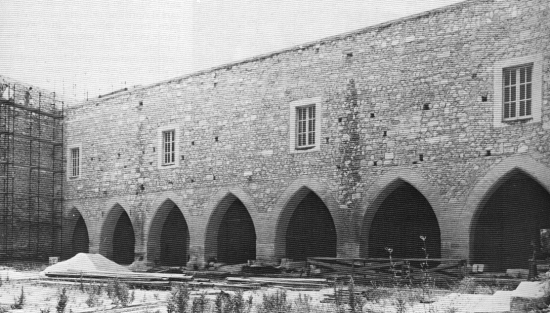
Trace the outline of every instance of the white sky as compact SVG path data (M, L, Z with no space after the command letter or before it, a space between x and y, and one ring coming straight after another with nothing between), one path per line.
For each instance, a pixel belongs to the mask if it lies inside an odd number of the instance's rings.
M323 0L152 0L0 0L0 74L62 94L68 99L83 100L88 92L89 99L125 87L144 85L187 74L195 71L372 25L458 2L462 0Z

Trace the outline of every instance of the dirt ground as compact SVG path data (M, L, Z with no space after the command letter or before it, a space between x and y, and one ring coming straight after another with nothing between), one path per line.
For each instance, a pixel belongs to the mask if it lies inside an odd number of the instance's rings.
M40 282L39 271L46 267L27 269L0 266L0 276L2 284L0 288L0 313L8 311L13 312L54 313L58 304L62 288L66 287L67 304L64 312L80 313L87 312L140 312L163 313L167 312L167 301L171 292L167 290L156 290L130 289L134 299L128 307L116 306L107 295L105 286L92 307L86 303L90 297L87 291L91 288L90 284L59 282L53 284ZM430 290L431 304L422 303L425 297L424 290L417 288L377 288L356 286L356 291L365 291L360 300L364 301L357 312L469 312L468 305L469 298L457 298L456 290ZM271 295L282 291L286 292L287 302L293 305L293 309L288 312L349 312L349 310L342 311L333 303L321 303L335 293L334 287L313 291L303 290L299 291L281 287L273 288L264 287L254 290L244 291L243 297L246 301L252 295L253 309L249 312L256 312L262 303L264 295ZM213 307L215 298L221 291L217 288L206 288L191 291L191 301L205 293L212 309L203 312L214 312ZM19 302L22 292L24 296L23 306L18 309L11 307ZM229 290L223 290L231 294L236 292ZM459 305L456 298L465 303ZM470 295L478 298L482 295Z

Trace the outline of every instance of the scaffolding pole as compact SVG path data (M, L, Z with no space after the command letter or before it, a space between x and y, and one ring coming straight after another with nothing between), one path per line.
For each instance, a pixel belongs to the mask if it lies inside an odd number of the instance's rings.
M4 91L0 90L0 221L0 258L5 260L20 259L42 260L50 256L60 255L62 250L63 188L64 176L63 127L63 103L55 100L55 93L50 97L44 97L39 91L36 98L31 95L32 88L10 83ZM36 106L31 99L38 99Z

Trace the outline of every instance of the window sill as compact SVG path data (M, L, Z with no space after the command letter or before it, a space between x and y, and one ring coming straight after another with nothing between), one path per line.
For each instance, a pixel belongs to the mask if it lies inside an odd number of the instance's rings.
M508 119L502 120L502 123L510 125L521 124L528 123L534 120L532 116L528 116L530 117L525 117L513 119Z
M302 147L298 148L296 147L289 152L289 153L294 154L298 154L314 152L320 151L320 146L318 145L314 146L311 146L306 148Z
M169 169L178 167L180 165L177 163L172 163L168 164L161 164L159 167L159 169Z

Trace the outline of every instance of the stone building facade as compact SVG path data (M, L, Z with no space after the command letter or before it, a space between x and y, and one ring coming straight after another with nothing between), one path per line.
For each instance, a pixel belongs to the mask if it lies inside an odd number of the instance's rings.
M65 147L68 164L65 191L65 256L75 253L71 249L86 231L89 251L101 253L121 263L139 262L183 265L189 260L200 265L211 259L237 264L248 259L278 260L282 258L303 259L309 256L386 257L385 247L393 247L395 256L422 256L420 236L425 236L430 257L465 258L496 270L526 267L540 228L550 228L550 18L550 3L545 0L472 0L428 12L185 76L83 103L67 110L65 122Z

